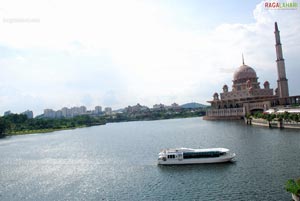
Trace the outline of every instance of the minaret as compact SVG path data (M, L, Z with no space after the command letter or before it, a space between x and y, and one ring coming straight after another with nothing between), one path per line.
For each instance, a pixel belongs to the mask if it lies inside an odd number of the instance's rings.
M288 81L286 77L285 67L285 63L283 57L282 48L280 40L280 31L279 33L277 22L275 22L275 35L276 45L275 43L277 59L276 61L277 65L278 78L277 82L278 86L278 94L279 98L287 97L289 96Z
M245 65L244 61L244 57L242 52L242 64Z

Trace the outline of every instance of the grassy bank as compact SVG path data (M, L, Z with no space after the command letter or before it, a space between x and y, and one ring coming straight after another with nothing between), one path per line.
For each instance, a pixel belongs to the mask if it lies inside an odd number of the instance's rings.
M56 131L68 130L72 130L73 129L87 127L85 126L81 126L79 127L74 127L66 128L50 129L42 129L30 130L26 130L14 132L8 133L5 135L9 136L20 135L33 134L44 133L48 133Z

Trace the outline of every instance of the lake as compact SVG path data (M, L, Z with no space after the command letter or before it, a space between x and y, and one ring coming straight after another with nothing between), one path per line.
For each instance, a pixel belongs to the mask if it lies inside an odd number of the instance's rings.
M245 125L240 121L206 121L199 118L166 120L116 123L72 130L59 131L51 133L8 137L0 140L0 200L16 201L23 200L73 200L179 200L271 200L291 200L291 196L284 188L287 179L300 177L300 130L272 129ZM214 147L226 147L238 155L233 163L174 166L157 166L157 155L162 148L174 148L177 147L203 148Z

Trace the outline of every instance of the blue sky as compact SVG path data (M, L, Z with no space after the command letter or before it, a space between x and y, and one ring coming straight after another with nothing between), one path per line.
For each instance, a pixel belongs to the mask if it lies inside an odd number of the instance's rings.
M187 16L198 22L200 24L204 24L210 27L210 28L214 28L220 24L225 22L230 23L249 23L254 22L252 13L255 8L257 4L261 2L257 0L241 2L237 2L236 0L216 0L204 1L194 0L184 1L177 0L173 1L162 1L159 3L164 3L164 6L173 9L182 14L186 17Z
M251 1L241 2L232 0L220 1L180 0L164 1L98 1L94 0L82 1L29 0L25 2L14 0L10 1L1 1L0 8L0 114L8 110L18 113L29 109L34 111L35 115L41 114L45 108L59 109L65 106L69 107L84 105L91 109L98 105L115 109L138 103L149 106L159 103L170 104L174 102L181 104L193 101L203 103L211 99L213 92L220 92L224 84L231 86L233 73L241 64L241 54L244 53L246 64L255 69L261 83L267 80L271 83L271 87L275 89L277 76L276 71L274 40L274 22L277 21L280 29L287 74L289 81L291 95L300 94L298 77L300 73L298 55L300 51L300 7L296 10L269 10L264 7L264 1Z

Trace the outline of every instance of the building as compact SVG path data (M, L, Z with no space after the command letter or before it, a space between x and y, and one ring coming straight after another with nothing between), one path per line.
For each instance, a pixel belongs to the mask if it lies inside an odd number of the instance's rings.
M4 112L4 116L7 116L12 114L12 113L9 109L9 111Z
M86 114L87 110L88 109L84 106L81 106L79 109L79 114L82 115L82 114Z
M70 117L74 117L76 116L88 114L86 112L87 110L85 106L80 106L82 107L72 107L69 112L70 112Z
M265 111L272 107L276 107L282 105L299 104L300 100L300 96L289 96L288 80L286 76L285 68L279 31L277 23L275 22L275 42L277 61L276 59L278 76L277 85L277 89L275 91L270 86L269 82L265 81L261 89L256 72L253 68L245 64L243 57L242 64L235 72L233 76L233 83L231 92L226 84L223 86L223 90L219 95L217 92L213 94L213 100L207 102L211 104L211 109L207 110L206 115L204 119L212 120L223 119L240 119L246 115L259 111Z
M171 109L181 109L181 108L177 103L173 103L172 105L171 103Z
M55 118L56 116L56 112L54 110L50 109L44 109L44 118Z
M165 105L160 103L161 104L157 104L153 105L153 109L151 110L165 110L166 108L166 106Z
M105 114L108 115L112 115L112 108L110 107L106 107L104 110Z
M98 115L102 113L102 107L100 106L96 106L94 112L93 113L97 115Z
M55 111L51 109L45 109L44 112L44 117L47 118L72 118L81 115L102 115L102 107L100 106L96 106L94 111L86 110L88 109L84 106L81 106L79 107L74 107L70 108L64 107L60 110Z
M64 107L61 109L62 113L62 117L63 117L67 118L71 116L71 112L70 109L69 109L65 107Z
M33 111L27 110L21 113L22 114L23 114L27 116L27 118L32 119L33 117Z
M150 110L147 106L143 106L138 103L137 104L133 106L129 106L124 109L124 112L127 113L137 113L146 112Z
M59 110L55 112L55 118L62 118L63 116L62 110Z

